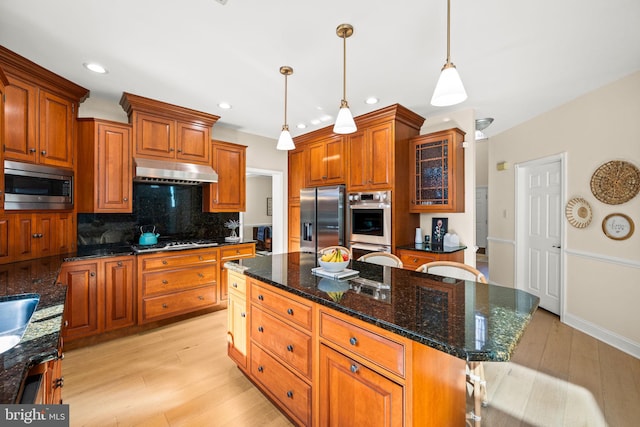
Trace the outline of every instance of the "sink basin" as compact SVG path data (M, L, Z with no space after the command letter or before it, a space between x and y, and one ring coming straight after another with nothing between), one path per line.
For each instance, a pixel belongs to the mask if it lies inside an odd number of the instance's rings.
M0 297L0 354L9 350L19 343L22 338L32 316L38 304L40 298L38 294L22 294Z

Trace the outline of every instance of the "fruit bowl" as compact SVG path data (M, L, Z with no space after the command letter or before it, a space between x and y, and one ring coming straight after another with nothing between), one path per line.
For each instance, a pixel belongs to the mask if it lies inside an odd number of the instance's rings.
M319 265L326 271L331 272L340 272L344 270L347 266L349 264L349 260L345 261L331 262L322 261L319 257L318 261Z

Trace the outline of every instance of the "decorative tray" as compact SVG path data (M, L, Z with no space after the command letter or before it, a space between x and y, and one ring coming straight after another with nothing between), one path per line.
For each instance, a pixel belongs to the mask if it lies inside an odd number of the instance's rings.
M346 280L358 276L359 271L349 269L345 269L339 272L331 272L326 270L321 267L317 267L312 269L312 274L319 276L325 277L338 280Z

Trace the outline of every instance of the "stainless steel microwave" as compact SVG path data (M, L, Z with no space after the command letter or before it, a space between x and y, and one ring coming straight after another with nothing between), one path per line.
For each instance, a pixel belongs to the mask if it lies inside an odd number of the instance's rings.
M68 210L73 209L73 186L74 174L72 170L40 165L4 160L4 187L5 197L4 210Z

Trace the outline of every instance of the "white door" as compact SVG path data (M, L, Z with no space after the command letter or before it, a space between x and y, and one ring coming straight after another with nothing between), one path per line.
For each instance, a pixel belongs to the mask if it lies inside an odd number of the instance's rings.
M488 224L488 194L487 187L476 187L476 246L483 248L487 248Z
M559 315L561 296L561 265L562 187L562 160L556 157L550 160L541 160L518 167L518 185L517 253L518 264L516 270L517 287L540 297L540 307Z

